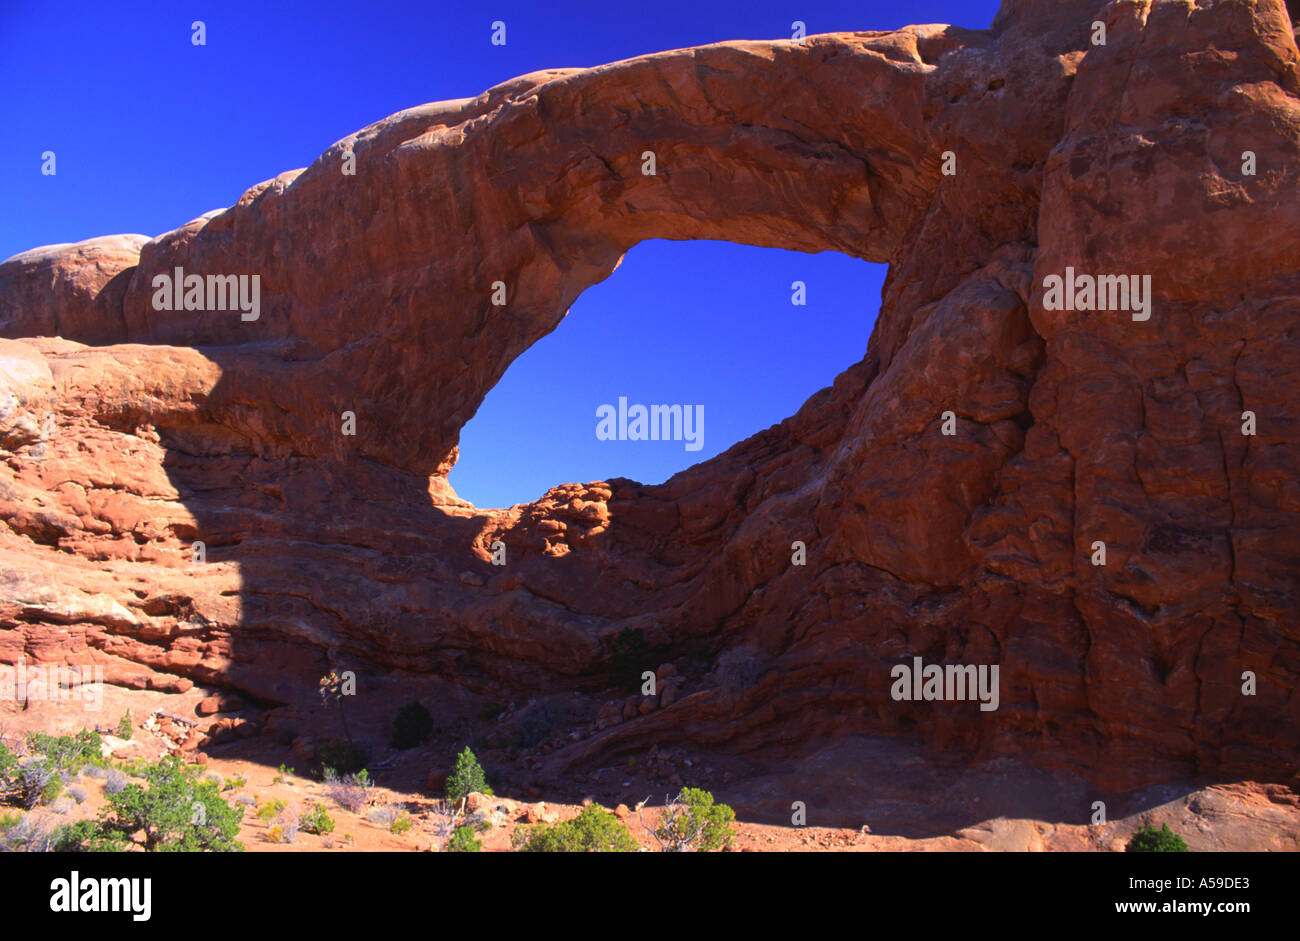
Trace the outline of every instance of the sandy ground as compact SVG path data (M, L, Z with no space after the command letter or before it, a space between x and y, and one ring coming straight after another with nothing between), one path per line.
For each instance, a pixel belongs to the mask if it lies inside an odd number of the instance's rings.
M806 781L821 767L864 768L860 783L840 772L835 776L854 815L868 822L854 827L817 826L818 793L809 794L808 826L777 823L742 808L789 806L788 786L783 779L756 777L729 789L741 798L732 851L866 852L887 851L1120 851L1139 826L1165 824L1184 837L1192 850L1294 851L1300 848L1300 795L1290 787L1244 781L1197 786L1151 788L1112 804L1112 820L1095 825L1088 823L1089 794L1064 790L1057 780L1015 762L989 763L967 773L943 768L889 740L849 740L804 759L800 771ZM339 805L309 767L299 767L284 744L263 737L181 754L227 785L222 796L246 809L238 838L249 852L432 851L444 846L438 786L432 784L435 746L378 756L366 805L355 813ZM508 851L517 827L571 818L591 799L615 811L641 848L660 849L651 832L661 812L663 781L637 775L637 762L589 774L594 797L540 801L535 788L500 787L494 797L472 796L467 811L488 826L479 836L484 851ZM20 711L7 702L0 710L0 732L12 743L33 729L66 733L87 726L110 729L125 708L131 708L136 727L130 742L106 735L107 746L118 763L142 757L152 761L175 749L174 737L158 733L154 710L194 709L202 690L180 705L175 697L144 691L114 690L95 720L87 723L85 711L52 704ZM103 781L84 773L66 787L64 800L31 812L53 824L95 817L104 805ZM299 832L292 843L274 839L273 827L296 810L300 816L319 802L337 824L328 836ZM275 801L282 801L288 811L277 820L258 819L256 808ZM1070 823L1052 819L1052 808L1073 806ZM410 830L395 833L387 822L395 817L411 819ZM713 771L685 760L679 767L683 773ZM1029 814L1006 813L1007 808L1028 808Z

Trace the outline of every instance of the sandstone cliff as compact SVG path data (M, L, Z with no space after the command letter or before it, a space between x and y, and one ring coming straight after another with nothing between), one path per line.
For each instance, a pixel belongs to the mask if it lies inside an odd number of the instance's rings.
M451 710L478 701L572 691L591 711L541 762L545 774L669 742L774 764L850 734L916 739L950 755L1018 757L1117 789L1188 776L1293 780L1300 743L1300 406L1290 385L1299 376L1300 66L1293 25L1282 0L1010 0L987 31L934 26L686 48L590 69L535 72L468 99L405 110L338 142L309 167L253 187L235 205L154 239L123 235L24 253L0 269L0 661L100 663L113 684L181 693L195 683L239 692L265 714L306 706L324 669L353 668L379 695L358 704L386 722L396 695L419 688ZM834 250L890 266L877 327L863 358L784 422L655 487L624 480L559 486L527 506L483 511L458 500L446 482L462 427L515 356L557 325L575 298L643 238L718 239L807 251ZM939 663L1001 664L1001 708L891 700L890 667L915 655ZM155 310L153 278L174 272L260 275L261 314ZM604 684L615 636L632 628L680 670L658 708L628 708ZM1047 309L1044 278L1076 272L1151 276L1151 313ZM807 544L807 566L790 565L793 540ZM356 437L340 435L341 412L356 413ZM642 175L643 152L656 154L657 174ZM1257 695L1242 695L1243 672L1256 675ZM509 563L489 562L499 539Z

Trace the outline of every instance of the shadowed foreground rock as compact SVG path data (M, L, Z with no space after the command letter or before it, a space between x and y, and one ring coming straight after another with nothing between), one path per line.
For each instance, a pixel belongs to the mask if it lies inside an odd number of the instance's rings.
M251 188L236 205L149 241L126 235L24 253L0 267L0 662L99 663L112 684L184 693L194 683L238 692L262 711L268 735L309 708L326 668L357 671L359 727L389 723L396 698L421 692L446 715L471 715L482 703L571 693L566 732L546 740L532 768L540 781L655 745L683 744L774 772L848 734L917 738L950 756L1017 757L1116 789L1198 776L1293 782L1300 739L1300 402L1293 393L1300 374L1300 76L1294 31L1283 2L1008 2L988 31L932 26L771 42L733 42L520 77L473 99L411 108L339 141L310 167ZM789 419L656 487L623 480L557 487L527 506L480 511L457 499L446 482L461 429L516 355L557 326L574 299L643 238L718 239L807 251L835 250L891 267L867 354ZM932 664L1000 664L1000 704L893 701L890 668L917 655ZM260 276L261 312L154 310L154 276L184 273ZM1069 269L1089 275L1150 275L1150 313L1047 309L1043 279ZM657 698L643 703L606 684L616 634L641 629L646 671L670 661ZM356 436L339 434L343 411L356 413ZM807 565L791 565L792 542L806 543ZM508 564L489 562L499 540Z

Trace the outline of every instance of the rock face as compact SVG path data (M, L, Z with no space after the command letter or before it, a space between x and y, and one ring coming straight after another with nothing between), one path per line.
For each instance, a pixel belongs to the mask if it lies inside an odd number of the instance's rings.
M237 692L265 709L312 700L322 670L346 667L396 690L435 681L446 705L567 690L590 699L590 728L547 751L545 767L558 770L671 741L771 766L849 733L917 737L948 754L1017 756L1119 789L1190 775L1292 780L1300 737L1300 403L1292 392L1300 371L1300 56L1282 0L1008 1L988 31L935 26L679 49L592 69L535 72L470 99L411 108L338 142L309 167L252 188L233 206L150 241L128 235L25 253L0 271L0 629L0 660L99 663L114 684L183 692L193 681ZM806 251L835 250L891 267L867 355L785 421L656 487L623 480L558 486L528 506L478 511L446 485L460 430L516 355L556 327L575 298L643 238L720 239ZM917 655L927 663L1000 665L1000 704L895 701L890 668ZM155 277L183 273L260 277L260 313L155 309ZM1044 280L1066 274L1150 276L1150 311L1052 309ZM668 657L682 669L661 696L625 710L604 681L619 634L643 631L647 671ZM343 411L354 412L356 436L340 434ZM373 714L389 717L392 700L371 697ZM806 544L806 565L791 565L794 541Z

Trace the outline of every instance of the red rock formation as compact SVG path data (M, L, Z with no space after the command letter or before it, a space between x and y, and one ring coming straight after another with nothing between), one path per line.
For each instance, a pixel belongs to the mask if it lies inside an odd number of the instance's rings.
M1190 774L1291 779L1300 738L1300 502L1296 403L1300 133L1300 57L1282 0L1011 2L985 32L932 26L774 42L734 42L521 77L477 98L406 110L337 143L308 168L251 188L235 206L141 245L129 236L25 253L0 268L0 368L0 660L90 658L123 685L182 690L192 681L239 691L262 706L311 700L322 667L347 663L395 691L436 676L447 708L479 695L582 690L599 731L555 746L545 766L555 769L670 740L774 761L849 732L920 736L939 750L1024 756L1120 788ZM446 481L461 428L514 357L557 325L573 300L643 238L710 238L810 251L832 249L891 266L867 355L788 420L655 487L625 481L559 486L528 506L479 511L456 499ZM929 662L1001 664L1001 708L891 700L890 667L917 655ZM636 627L688 670L647 716L601 690L614 635ZM175 270L261 277L261 314L153 310L153 278ZM1043 279L1065 272L1151 275L1152 316L1046 309ZM339 434L342 411L356 413L356 437ZM807 566L791 566L792 541L807 544ZM1243 670L1256 674L1258 695L1241 695ZM1257 435L1242 436L1242 411L1255 412ZM1106 45L1091 45L1094 20L1106 23ZM644 151L656 153L657 175L641 173ZM1091 564L1094 542L1106 543L1107 565ZM494 281L505 282L507 305L492 305ZM508 564L488 561L499 540Z

